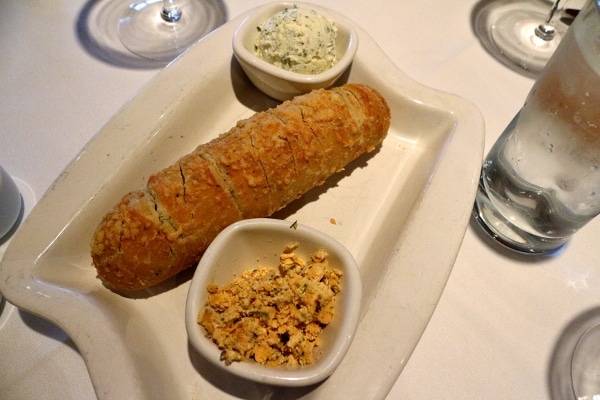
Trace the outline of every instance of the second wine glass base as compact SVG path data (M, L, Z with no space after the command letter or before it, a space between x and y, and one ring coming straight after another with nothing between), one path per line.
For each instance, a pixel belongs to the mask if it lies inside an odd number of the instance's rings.
M497 0L489 3L478 12L475 19L475 30L486 50L497 59L514 70L528 76L536 78L543 69L550 58L566 32L568 26L563 23L557 14L552 24L556 32L554 37L550 40L543 40L534 33L539 24L544 24L549 12L550 8L546 8L535 2L512 0Z
M586 330L579 339L574 350L571 362L571 377L575 399L580 400L591 400L600 398L600 321Z
M491 26L491 36L494 43L505 56L522 68L535 72L541 72L552 55L566 32L566 29L561 25L555 26L555 34L553 38L549 40L545 40L537 36L535 31L538 26L543 23L546 16L534 11L519 10L499 16Z
M166 61L172 60L201 38L216 28L224 22L224 15L219 6L211 0L192 0L178 3L182 11L181 18L175 22L167 22L160 16L163 5L163 0L141 0L131 4L119 22L119 37L124 46L133 53L141 57L153 60Z

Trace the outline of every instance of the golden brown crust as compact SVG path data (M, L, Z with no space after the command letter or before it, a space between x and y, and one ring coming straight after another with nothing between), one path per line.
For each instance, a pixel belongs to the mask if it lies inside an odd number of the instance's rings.
M276 107L239 122L230 131L199 147L173 165L151 176L146 189L128 194L103 218L94 235L91 253L99 277L107 286L122 290L137 290L155 285L196 263L215 236L228 225L244 218L265 217L283 207L332 175L358 156L373 149L382 142L390 125L390 111L383 97L373 89L363 85L350 84L329 90L318 90L283 103Z

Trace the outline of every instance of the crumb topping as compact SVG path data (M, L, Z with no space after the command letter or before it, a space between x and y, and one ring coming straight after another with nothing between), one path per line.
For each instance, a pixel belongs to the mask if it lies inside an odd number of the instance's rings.
M340 292L342 271L329 265L328 253L321 249L313 253L306 262L294 253L300 244L294 243L287 246L281 254L279 268L261 267L243 272L241 276L225 286L208 285L207 290L209 294L206 308L198 314L198 322L206 331L206 335L216 343L221 350L221 359L227 366L233 362L253 360L266 366L293 365L306 365L315 362L314 349L321 344L320 333L334 318L336 295Z

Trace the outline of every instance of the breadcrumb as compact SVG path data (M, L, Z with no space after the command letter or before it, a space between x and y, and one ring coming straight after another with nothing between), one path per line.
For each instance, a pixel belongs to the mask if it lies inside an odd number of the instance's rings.
M312 364L315 360L313 349L321 344L320 333L334 319L336 295L340 292L342 271L329 266L328 253L321 249L313 253L307 263L294 253L300 244L292 243L285 248L280 256L279 268L261 267L243 272L242 276L221 288L211 284L207 288L209 295L205 310L198 315L198 323L204 327L207 337L211 338L221 350L221 359L227 366L233 362L253 360L267 366Z

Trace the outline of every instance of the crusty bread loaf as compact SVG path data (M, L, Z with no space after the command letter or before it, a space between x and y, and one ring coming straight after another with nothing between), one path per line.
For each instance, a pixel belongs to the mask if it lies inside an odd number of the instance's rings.
M145 189L127 194L102 220L96 230L91 244L91 255L99 277L106 286L120 290L137 290L155 285L198 262L202 254L217 234L231 223L247 218L269 216L343 168L348 163L363 153L372 151L385 138L390 122L390 111L383 96L366 85L348 84L331 90L317 90L241 121L228 132L209 142L200 146L171 166L151 176Z

